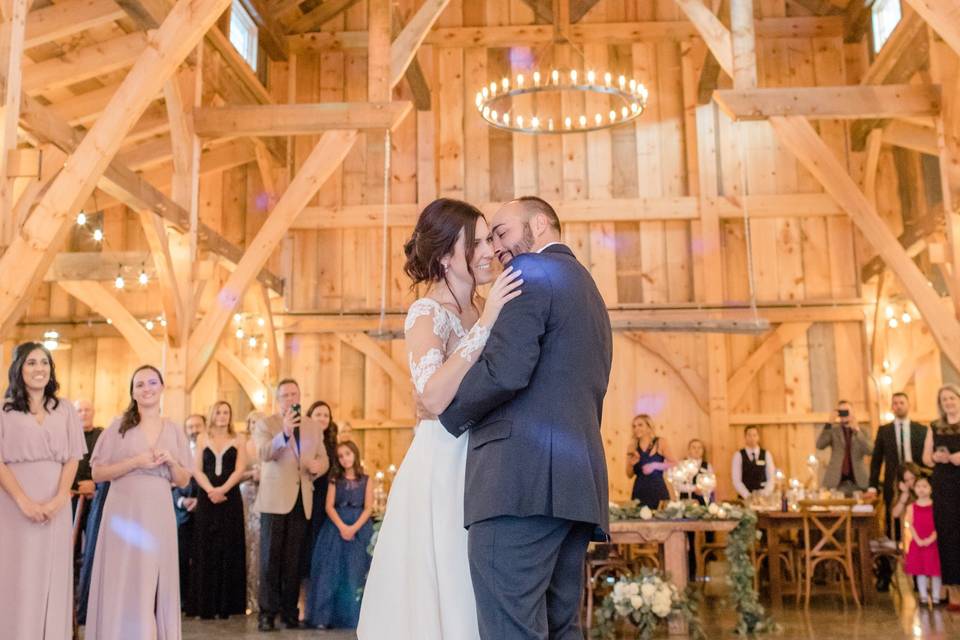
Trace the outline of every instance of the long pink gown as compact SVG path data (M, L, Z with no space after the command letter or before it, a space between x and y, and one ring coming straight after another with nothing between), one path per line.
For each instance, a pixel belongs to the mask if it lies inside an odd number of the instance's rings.
M181 636L181 620L177 531L171 491L171 476L166 465L151 469L138 469L113 480L105 503L93 566L85 637L97 640L179 640ZM91 466L115 464L151 449L142 429L136 426L121 436L118 417L98 440L91 457ZM154 449L167 449L180 465L191 469L191 454L186 436L175 423L166 420Z
M0 490L0 637L37 640L66 640L72 637L73 580L72 521L69 502L46 524L33 523L24 516L6 491ZM30 413L0 410L0 457L16 478L24 493L37 503L44 503L55 497L64 463L82 458L86 449L81 423L71 403L61 398L57 408L52 410L40 425Z

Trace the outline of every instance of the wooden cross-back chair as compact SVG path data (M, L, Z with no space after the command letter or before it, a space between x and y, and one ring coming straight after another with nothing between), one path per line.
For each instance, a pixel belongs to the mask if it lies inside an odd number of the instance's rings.
M838 565L841 570L839 583L841 595L846 602L844 579L849 580L851 593L855 603L860 607L860 602L857 592L853 561L853 542L852 507L858 502L853 499L828 499L824 500L803 500L799 504L803 521L804 550L802 566L803 570L805 607L809 606L813 573L817 566L824 563L832 563ZM801 592L797 589L797 603L799 604ZM814 534L820 538L814 542Z

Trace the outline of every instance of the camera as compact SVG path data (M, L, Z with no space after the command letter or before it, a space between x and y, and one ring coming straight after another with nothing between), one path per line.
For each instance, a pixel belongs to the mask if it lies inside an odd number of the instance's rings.
M839 417L844 418L849 417L850 413L849 409L839 409L838 412Z

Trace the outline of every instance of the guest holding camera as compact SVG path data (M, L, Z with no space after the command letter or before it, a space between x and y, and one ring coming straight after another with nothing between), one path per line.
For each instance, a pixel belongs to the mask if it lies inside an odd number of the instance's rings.
M253 435L261 465L260 482L256 506L261 515L260 585L259 594L259 631L269 631L275 628L275 617L280 614L283 628L299 628L298 600L300 587L302 546L305 542L313 505L313 481L329 469L329 461L323 439L323 429L318 422L301 414L299 385L294 379L283 379L278 385L276 393L278 413L256 422Z
M860 428L853 413L852 406L848 401L842 400L838 403L834 421L825 425L818 438L816 444L818 450L830 448L831 454L823 480L823 487L841 491L849 497L853 492L866 490L869 485L869 473L863 458L870 454L873 448L872 439Z

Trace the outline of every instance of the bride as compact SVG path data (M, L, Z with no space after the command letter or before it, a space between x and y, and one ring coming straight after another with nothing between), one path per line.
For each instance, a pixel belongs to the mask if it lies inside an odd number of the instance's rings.
M358 632L358 640L471 640L479 638L474 594L470 576L463 514L464 482L468 437L452 437L435 417L420 420L415 436L394 481L363 594ZM421 407L435 416L440 414L454 398L459 384L484 347L492 326L505 303L520 295L520 271L504 270L492 286L485 304L476 297L476 286L492 282L494 257L489 228L481 212L466 202L440 198L423 209L410 240L405 245L406 260L405 271L416 284L425 283L426 294L411 305L405 323L406 348L413 382Z

